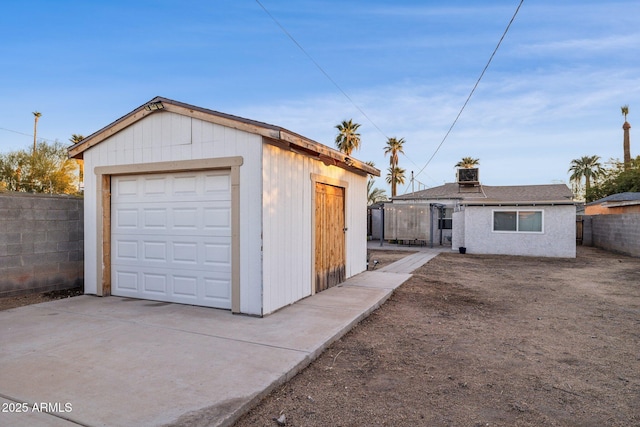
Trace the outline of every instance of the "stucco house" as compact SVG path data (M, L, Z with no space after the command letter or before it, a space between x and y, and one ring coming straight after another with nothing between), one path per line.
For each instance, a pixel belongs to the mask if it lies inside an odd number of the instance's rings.
M389 208L406 212L415 217L418 210L430 216L422 219L419 238L446 245L451 244L453 251L463 247L467 253L565 257L575 257L575 232L576 210L571 190L564 184L508 186L490 186L477 183L458 183L451 183L396 197ZM385 223L385 236L394 228ZM406 224L418 224L417 220L411 220Z
M157 97L97 131L69 149L70 158L83 159L85 167L84 203L85 207L85 290L87 294L121 296L229 309L233 312L261 316L334 285L366 269L366 187L368 173L379 177L379 171L338 151L280 127L222 113L164 98Z
M614 194L586 204L585 207L585 215L602 215L633 213L640 213L640 192L624 192L622 193Z

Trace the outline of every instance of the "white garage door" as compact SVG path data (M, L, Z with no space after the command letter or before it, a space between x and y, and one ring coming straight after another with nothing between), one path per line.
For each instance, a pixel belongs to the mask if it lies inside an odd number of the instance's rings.
M124 176L114 176L111 183L112 275L112 295L231 309L231 181L228 171L199 171L193 172Z

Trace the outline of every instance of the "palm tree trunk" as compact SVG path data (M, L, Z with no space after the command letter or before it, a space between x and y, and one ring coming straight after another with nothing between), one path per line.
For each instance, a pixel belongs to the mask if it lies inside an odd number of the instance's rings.
M37 130L38 116L35 116L34 121L34 131L33 150L33 156L35 156L36 150L37 132Z
M394 169L392 165L391 180L391 193L392 198L396 196L396 186L395 167Z
M624 170L627 170L629 166L631 161L630 148L630 138L629 131L631 127L629 123L625 121L623 125L624 135L623 141L624 159Z

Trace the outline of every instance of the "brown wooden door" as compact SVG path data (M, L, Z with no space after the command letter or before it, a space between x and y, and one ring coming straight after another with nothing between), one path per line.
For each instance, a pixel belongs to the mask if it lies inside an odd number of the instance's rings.
M345 281L345 217L344 188L329 185L316 182L315 192L315 292L319 292Z

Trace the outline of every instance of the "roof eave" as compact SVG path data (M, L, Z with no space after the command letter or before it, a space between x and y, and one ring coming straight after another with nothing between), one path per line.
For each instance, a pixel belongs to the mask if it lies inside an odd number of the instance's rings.
M469 206L543 206L566 205L576 205L576 202L572 200L551 200L529 201L511 201L483 200L485 201L477 200L472 201L466 200L459 203L462 205Z
M278 141L275 145L301 149L303 153L314 157L328 165L333 165L364 175L380 176L380 170L324 145L289 131L283 128L252 120L226 114L159 97L153 99L75 144L68 149L69 158L82 159L85 151L137 122L150 114L166 112L171 112L259 135L267 141ZM145 106L162 101L163 109L151 111L146 110Z

